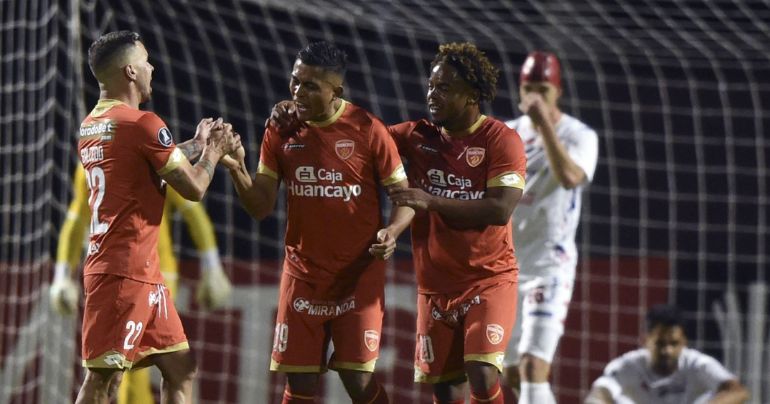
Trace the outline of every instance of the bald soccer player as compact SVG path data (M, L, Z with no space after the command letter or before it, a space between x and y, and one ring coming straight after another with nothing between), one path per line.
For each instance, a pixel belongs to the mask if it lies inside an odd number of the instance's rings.
M528 55L522 67L520 77L520 110L524 115L506 124L520 133L527 157L527 179L522 198L513 215L516 252L520 270L516 323L505 356L505 378L507 385L515 389L520 388L520 404L547 404L555 401L548 379L551 365L560 338L564 331L564 324L572 294L577 257L575 237L580 218L581 194L593 177L598 157L598 136L590 127L561 111L557 103L562 93L560 64L555 55L547 52L535 51Z

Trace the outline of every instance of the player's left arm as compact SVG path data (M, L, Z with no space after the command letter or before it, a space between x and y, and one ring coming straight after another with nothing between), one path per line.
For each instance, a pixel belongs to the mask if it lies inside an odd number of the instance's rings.
M388 259L395 252L397 239L410 224L415 214L414 209L408 206L393 206L389 220L389 224L384 228L379 230L377 234L377 243L372 244L369 251L374 256L381 259ZM385 187L388 194L397 189L408 189L408 180L403 180L396 183Z
M736 404L748 401L750 396L748 390L736 379L731 379L720 384L713 397L709 400L709 404Z

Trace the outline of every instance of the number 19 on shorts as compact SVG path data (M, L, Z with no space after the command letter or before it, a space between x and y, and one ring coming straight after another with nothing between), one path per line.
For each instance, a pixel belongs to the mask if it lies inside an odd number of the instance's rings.
M273 351L281 353L286 351L288 338L288 325L283 323L277 323L275 327L273 346Z

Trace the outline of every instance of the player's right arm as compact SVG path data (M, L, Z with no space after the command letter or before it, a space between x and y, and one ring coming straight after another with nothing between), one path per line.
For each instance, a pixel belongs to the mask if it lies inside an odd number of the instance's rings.
M90 210L88 204L88 192L84 168L78 163L73 178L73 198L70 204L58 238L57 250L54 279L49 290L50 304L55 311L63 315L71 315L77 308L79 293L79 287L73 280L73 273L80 263Z
M253 178L245 165L245 150L241 146L236 152L223 158L222 164L228 168L234 185L240 201L246 211L257 220L261 220L271 214L274 208L277 197L279 178L279 174L260 161L258 169ZM262 156L269 154L269 149L266 130L265 140L262 146Z
M180 149L175 150L165 167L158 172L161 177L184 198L193 201L201 201L213 178L216 166L222 157L240 147L240 141L238 135L233 135L232 128L228 123L217 127L217 121L221 124L221 120L207 123L202 122L203 129L210 131L209 143L204 148L199 160L195 165L191 165Z

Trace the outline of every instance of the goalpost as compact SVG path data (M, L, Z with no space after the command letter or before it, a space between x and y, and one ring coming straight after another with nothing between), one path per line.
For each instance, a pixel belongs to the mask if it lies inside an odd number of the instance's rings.
M350 61L345 97L391 123L426 117L425 97L429 63L442 42L467 40L478 44L501 70L497 99L482 110L502 119L518 116L518 69L528 50L550 49L562 59L564 89L561 109L592 126L600 136L600 157L595 179L586 193L579 243L581 259L566 331L554 363L552 385L561 402L581 400L607 360L637 346L644 331L642 321L648 305L669 301L683 308L690 324L690 345L720 358L751 390L753 402L770 402L770 339L768 309L768 153L770 48L767 4L735 0L705 2L605 0L574 2L451 0L224 0L218 1L0 0L0 181L0 403L60 402L75 392L82 375L79 365L79 318L60 318L48 308L47 294L57 234L66 211L76 159L76 128L99 94L84 57L89 43L108 30L131 29L142 34L154 67L153 100L145 106L167 121L178 142L190 138L201 116L224 116L245 139L249 167L256 168L264 121L274 102L288 97L288 78L296 52L310 40L330 39L348 52ZM283 382L268 372L285 221L282 197L274 216L256 223L241 209L226 173L219 169L205 203L215 225L221 255L236 289L229 308L211 314L198 309L190 292L199 275L195 250L181 223L174 226L174 240L182 268L178 306L200 366L196 394L201 402L279 402ZM393 402L429 401L430 389L412 384L415 290L407 240L403 240L388 273L385 321L378 372ZM328 403L344 398L335 377L325 376L322 391Z

